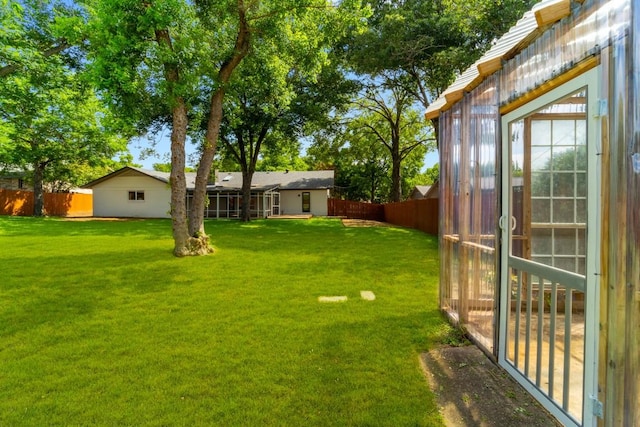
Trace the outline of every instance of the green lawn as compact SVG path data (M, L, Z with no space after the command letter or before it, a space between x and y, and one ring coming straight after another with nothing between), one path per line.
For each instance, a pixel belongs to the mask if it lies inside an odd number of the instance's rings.
M173 258L169 220L150 220L110 222L0 217L0 426L90 425L227 426L398 426L443 425L420 367L418 354L447 339L452 332L437 309L438 258L436 237L403 228L346 228L336 219L254 221L248 224L230 221L209 222L205 225L217 251L211 256L179 259ZM347 303L318 303L318 296L347 295ZM374 291L376 301L361 300L360 290Z

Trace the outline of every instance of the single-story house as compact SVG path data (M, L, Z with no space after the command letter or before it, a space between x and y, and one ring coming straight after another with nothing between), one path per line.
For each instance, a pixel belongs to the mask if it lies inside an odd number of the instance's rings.
M459 76L426 111L426 118L438 121L440 165L440 306L452 321L464 326L475 342L565 426L638 426L640 417L640 0L543 0L535 6L479 60Z
M7 170L3 171L0 171L0 189L15 190L28 190L32 191L33 189L32 185L28 182L27 177L27 172L20 170Z
M169 173L131 167L127 166L93 181L83 187L93 189L94 205L94 217L125 217L170 218L170 198ZM327 201L334 182L334 171L288 171L255 172L252 180L251 205L251 215L255 218L265 218L270 216L308 214L316 216L327 216ZM238 172L216 172L214 181L207 186L208 202L204 218L238 218L240 214L242 194L242 174ZM195 184L196 173L187 173L187 208L189 208Z

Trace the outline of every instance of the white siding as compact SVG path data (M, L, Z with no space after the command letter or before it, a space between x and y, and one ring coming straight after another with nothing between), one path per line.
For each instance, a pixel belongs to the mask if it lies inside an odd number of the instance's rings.
M326 189L322 189L318 190L280 190L280 213L283 215L290 215L303 214L302 207L302 192L309 192L311 201L310 206L311 214L315 216L326 216L328 213L327 206L329 195L329 191Z
M170 218L170 188L168 184L146 176L117 176L93 186L94 217L132 217L155 218ZM144 201L129 201L129 191L144 191Z

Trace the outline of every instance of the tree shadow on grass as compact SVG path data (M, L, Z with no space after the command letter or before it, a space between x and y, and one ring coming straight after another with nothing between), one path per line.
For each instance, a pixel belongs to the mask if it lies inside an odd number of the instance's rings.
M51 237L63 235L92 236L98 236L102 235L109 236L137 237L146 239L163 238L171 238L171 221L167 219L121 219L113 220L91 219L74 220L68 219L45 217L36 218L32 217L20 217L2 216L0 220L0 237L5 236L13 237L26 236L34 236Z
M53 250L46 255L31 259L18 255L3 258L3 284L0 290L0 298L5 302L4 309L0 310L0 335L5 336L16 332L34 328L44 324L63 324L76 322L80 318L91 318L95 312L103 308L113 308L114 301L121 301L123 295L129 294L134 301L138 296L161 293L181 280L181 265L171 262L172 256L170 250L158 249L126 249L113 247L98 254L91 254L89 263L80 256L56 254ZM156 260L164 258L170 261L162 263L162 271L160 275L145 270L145 260ZM40 277L24 270L41 271Z

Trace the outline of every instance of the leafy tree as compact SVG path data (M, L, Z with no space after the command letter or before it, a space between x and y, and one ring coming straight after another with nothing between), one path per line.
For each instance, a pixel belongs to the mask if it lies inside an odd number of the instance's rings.
M172 129L171 142L172 163L171 180L171 208L175 255L180 256L207 253L211 251L204 228L204 211L207 185L217 146L223 115L223 101L238 67L244 59L254 51L259 53L261 45L272 45L285 52L292 39L306 40L313 46L321 39L316 36L321 26L326 33L338 29L337 21L329 18L329 13L345 22L356 22L352 10L357 9L355 0L341 2L337 7L324 0L283 0L277 1L211 0L156 0L148 3L135 0L104 0L96 4L94 38L98 80L109 95L111 102L122 114L132 118L140 129L169 123ZM190 120L206 122L198 168L192 208L188 223L185 206L186 184L184 175L185 157L184 148ZM207 100L205 108L199 108L203 97ZM191 130L196 132L201 128L197 126Z
M300 156L301 144L298 140L294 141L279 140L284 143L266 144L261 151L260 156L256 165L256 171L278 171L289 170L302 171L311 169L308 163ZM278 141L278 136L274 136L274 140Z
M171 163L154 163L152 166L153 170L161 172L170 172L171 170ZM184 172L193 172L197 171L193 168L191 167L186 167Z
M341 121L336 120L333 126L315 134L313 141L307 151L306 161L312 168L335 169L335 195L340 198L381 203L390 201L392 182L392 159L390 150L381 141L378 134L369 127L377 121L382 133L386 132L388 124L376 117L374 113L368 112L357 115L351 111L348 116ZM401 163L400 169L402 197L406 197L420 173L429 144L420 144L406 155ZM409 140L424 132L424 126L408 126L403 134L404 139ZM417 112L413 111L411 115L420 123Z
M408 0L400 2L379 0L372 2L373 12L368 22L370 28L367 32L356 34L344 41L346 54L356 73L375 77L395 72L394 84L413 95L414 99L426 108L452 83L456 75L464 71L488 49L493 41L505 33L538 0L477 0L461 1L439 0ZM438 136L437 121L433 121L434 136Z
M171 213L175 255L180 256L210 253L209 238L203 231L204 197L222 116L222 103L226 86L234 70L248 52L250 35L247 13L255 7L242 1L202 2L188 2L180 0L159 0L151 2L141 2L134 0L107 0L96 2L93 12L91 39L95 79L114 110L131 121L141 133L167 125L171 126ZM187 139L190 112L197 98L204 93L209 100L207 109L196 113L204 116L207 123L200 163L197 174L194 202L188 222L186 213L185 143Z
M356 35L351 39L345 41L347 53L357 72L375 76L390 71L401 72L404 78L394 82L405 86L425 108L451 84L456 73L464 71L488 49L493 41L507 31L523 14L535 4L537 0L473 0L461 2L454 2L447 0L409 0L401 2L380 1L373 2L373 13L369 20L369 31Z
M426 171L421 175L425 178L423 178L420 183L416 183L416 185L431 185L435 183L439 180L439 165L437 162L435 165L430 168L426 169Z
M387 200L390 187L389 167L391 163L388 152L381 144L371 140L371 134L361 132L361 129L353 129L354 133L350 131L348 144L340 150L339 155L336 160L336 186L341 197L350 200L375 202L380 203Z
M14 69L0 80L0 121L6 133L5 147L0 153L2 163L30 171L34 189L34 215L39 216L43 214L43 187L45 182L58 183L65 181L65 185L73 185L94 177L116 163L110 159L118 153L126 151L126 142L114 130L114 121L96 96L92 86L85 79L77 59L81 52L74 52L73 57L65 55L44 55L37 49L29 50L33 45L40 46L48 41L54 42L54 30L58 18L65 19L76 12L60 5L40 2L27 2L17 6L12 4L13 22L9 42L15 43L15 51L28 53ZM4 46L3 52L11 52L11 46Z
M432 149L434 141L425 129L420 113L412 108L413 99L410 93L400 87L390 84L387 91L381 92L371 89L367 90L364 97L356 103L357 110L361 115L353 120L355 126L371 136L378 144L382 144L388 151L391 161L391 187L389 200L395 202L400 201L403 195L402 184L402 162L418 148L423 156L428 149Z
M315 46L310 49L290 43L289 55L285 55L281 49L254 54L246 59L239 70L243 80L230 86L221 133L222 154L233 158L239 166L243 176L241 215L243 221L250 221L249 205L253 173L259 169L306 169L306 164L299 158L300 142L309 128L325 122L327 112L347 106L353 86L331 63L326 63L318 74L314 61L309 60L309 56L318 56L319 51ZM315 65L304 70L301 65L305 63ZM266 44L259 46L264 49ZM308 45L308 40L303 44Z
M52 56L64 54L67 60L76 56L77 50L71 49L74 45L81 45L84 39L85 18L83 9L71 2L34 0L17 1L9 0L0 0L0 78L6 77L17 71L36 67Z

